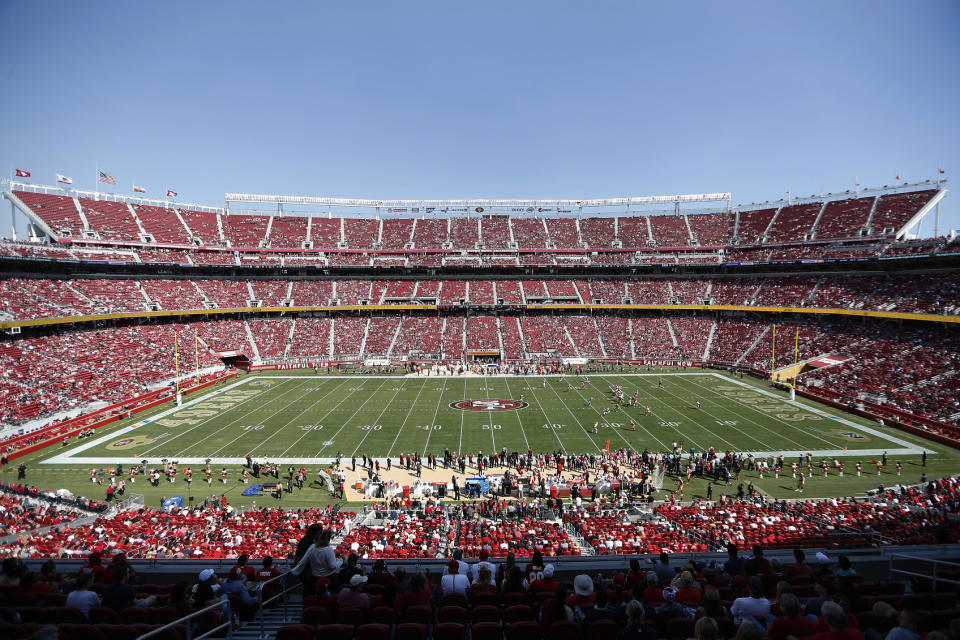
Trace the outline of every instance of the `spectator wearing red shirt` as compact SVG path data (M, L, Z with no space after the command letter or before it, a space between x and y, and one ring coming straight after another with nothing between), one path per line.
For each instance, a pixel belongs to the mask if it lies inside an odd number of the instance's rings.
M555 593L559 583L553 577L555 569L553 565L549 564L543 568L542 574L542 578L533 581L529 586L529 590L534 593Z
M813 582L813 569L805 561L805 554L801 549L797 548L793 552L796 562L785 567L785 578L792 584L801 584Z
M273 557L268 555L263 558L263 567L255 572L253 580L258 583L264 583L274 578L279 575L279 570L273 566ZM273 596L276 592L276 584L272 584L262 587L261 599L266 600Z
M630 569L626 576L626 586L632 590L634 584L639 583L644 583L646 572L642 571L640 563L637 558L632 558L629 563Z
M412 576L410 580L410 586L395 603L395 611L405 610L412 606L430 606L430 592L427 588L427 578L421 573L417 573Z
M93 552L89 557L87 563L77 572L81 575L88 573L93 574L93 583L101 583L106 569L101 563L102 554L99 552Z
M475 581L470 588L471 595L476 595L480 593L495 593L496 589L495 585L492 582L492 573L488 566L480 566L477 570L477 576Z
M770 561L763 557L763 550L761 545L754 545L752 549L753 553L753 557L745 561L745 568L747 575L773 576L773 570Z
M656 607L664 602L663 597L662 590L659 586L659 579L656 573L649 571L646 576L646 587L643 600L650 607Z
M256 571L254 568L247 565L249 558L249 554L243 553L237 559L237 564L231 568L228 575L230 579L233 579L239 577L245 582L255 581Z
M823 603L822 610L823 620L827 626L827 630L817 633L812 636L812 640L863 640L864 636L859 629L851 625L847 614L839 604L830 601Z
M700 589L694 585L693 575L688 571L683 571L681 575L681 587L677 592L676 597L676 601L681 604L690 605L699 605L702 599L702 593Z
M788 636L807 637L814 635L814 623L807 617L803 615L802 607L797 597L789 592L780 595L778 602L779 607L783 614L772 622L767 631L767 637L771 640L786 640Z

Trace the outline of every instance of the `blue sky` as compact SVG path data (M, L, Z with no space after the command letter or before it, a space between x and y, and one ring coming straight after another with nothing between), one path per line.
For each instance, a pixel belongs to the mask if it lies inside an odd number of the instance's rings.
M309 2L13 2L0 2L0 22L6 26L0 56L5 99L0 102L0 172L16 167L32 170L35 182L53 183L55 171L71 176L79 188L93 188L95 164L118 176L122 193L135 181L157 196L174 187L184 201L218 205L227 191L372 198L465 197L595 197L732 191L734 204L853 188L854 181L869 186L935 178L940 165L949 179L960 167L960 3L951 0L914 2L409 2L321 3ZM941 230L960 227L960 197L949 194L941 207Z

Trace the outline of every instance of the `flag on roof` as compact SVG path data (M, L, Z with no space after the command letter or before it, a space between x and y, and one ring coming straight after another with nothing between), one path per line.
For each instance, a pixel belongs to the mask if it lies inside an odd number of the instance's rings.
M23 177L28 178L31 176L31 172L29 171L24 170L20 169L16 169L16 177ZM943 173L943 171L940 172Z
M73 183L72 178L63 175L58 173L57 176L57 182L70 185Z
M136 193L145 193L146 189L142 187L136 186L138 185L133 185L133 191Z
M99 171L99 182L116 185L116 177L112 175L106 173L102 171Z
M945 174L945 170L941 169L939 169L939 173L941 174ZM29 173L27 173L27 176L29 176Z
M169 189L168 189L166 193L167 197L177 197L178 195L178 193Z

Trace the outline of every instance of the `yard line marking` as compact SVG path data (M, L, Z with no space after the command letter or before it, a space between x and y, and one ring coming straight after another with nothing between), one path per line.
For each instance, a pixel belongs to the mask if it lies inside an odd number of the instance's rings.
M654 433L643 426L642 420L637 420L636 422L638 427L648 434L662 446L666 451L667 449L666 444L657 437ZM615 427L614 430L633 450L634 445L628 441L626 439ZM589 384L599 392L603 392L602 388L598 387L591 379ZM601 412L594 408L594 410L600 417L603 422L610 422L603 417ZM624 410L625 413L632 418L635 417L639 418L639 416L633 416ZM577 390L578 395L583 398L582 394ZM653 415L656 416L655 412Z
M245 420L249 417L249 413L235 420L212 432L198 441L189 445L186 449L180 452L174 459L179 459L180 456L185 454L188 450L195 447L210 438L235 425ZM307 381L305 381L299 385L282 393L263 405L264 406L271 404L276 400L292 392L301 388ZM270 414L265 420L268 420L282 411L286 405ZM242 433L237 437L232 440L224 446L231 444L247 433ZM216 451L218 452L223 449L222 447Z
M535 387L531 386L534 399L537 403L538 407L543 415L548 424L552 424L552 421L546 413L541 404L536 394ZM551 428L561 448L566 455L567 450L564 444L559 435L555 430ZM523 378L523 379L525 383L525 378Z
M357 445L351 455L354 456L368 436L373 432L373 428L380 420L400 392L400 391L405 390L402 380L400 385L394 393L390 400L385 404L375 420L371 424L369 429Z
M552 385L548 385L548 387L557 397L564 406L564 407L573 418L592 444L596 447L598 451L603 452L603 449L599 447L584 427L577 416L572 411ZM629 444L621 434L619 437Z
M702 448L700 444L683 432L677 427L670 427L680 434L684 442L688 441L699 448ZM628 407L622 407L621 410L632 419L636 419L638 426L642 426L642 416L639 414L635 415L628 411ZM661 405L669 409L677 411L681 415L686 416L672 404L660 400L651 404L651 406ZM651 410L651 414L661 422L666 421L664 417L660 416L657 412ZM602 393L609 393L609 390L606 391L599 387L591 380L590 385ZM654 436L661 445L666 451L670 451L664 442ZM602 374L599 378L609 385L609 381ZM645 396L649 394L651 398L657 398L645 390L644 391ZM617 379L617 376L609 376L613 379ZM645 428L643 429L649 433L652 433ZM639 386L635 389L640 390ZM627 385L621 385L625 387Z
M598 421L608 423L609 421L602 414L600 410L599 410L590 403L589 408L601 419ZM620 432L617 428L611 427L618 437L619 437L633 450L634 445L627 440ZM665 448L665 444L651 432L641 425L639 425L659 443ZM570 386L583 401L585 398L576 387L577 386L571 384ZM601 391L601 388L596 386L591 380L590 385L595 388Z
M325 441L334 442L336 437L372 398L376 396L379 391L389 380L389 378L384 378L382 383L368 396L348 419L344 421L340 428L336 431L332 437ZM312 457L316 458L320 456L319 455L328 445L324 444L322 448Z
M714 373L712 375L721 380L728 381L755 391L760 394L768 397L775 398L783 402L816 414L830 418L883 440L895 443L905 448L913 448L910 442L885 433L865 425L861 425L845 418L831 414L819 409L815 410L804 404L796 400L791 402L769 391Z
M798 430L796 425L791 425L773 415L762 412L732 396L727 396L706 386L701 385L694 380L693 384L709 392L724 398L730 399L760 414L774 419L775 421L790 427L794 432ZM798 446L802 446L804 444L788 437L784 434L776 432L749 418L742 413L738 415L745 420L768 432L772 433L776 437L778 436ZM812 435L817 439L831 446L836 446L836 443L831 442L814 433Z
M340 385L331 389L318 399L313 402L304 409L299 412L281 427L277 429L266 438L256 445L253 451L255 451L264 445L268 441L283 431L288 426L309 411L318 404L323 401L343 385L346 384L346 381L340 381ZM308 429L304 434L311 433ZM307 391L314 391L312 388ZM251 453L256 457L258 455Z
M462 453L462 442L464 423L466 412L461 412L461 417L460 434L458 446L458 458ZM464 383L463 398L466 399L467 385L467 379L468 378L464 377ZM424 453L425 456L425 450Z
M389 458L393 448L411 413L427 383L427 379L425 379L413 402L408 410L406 415L398 430L393 442L386 455L387 458ZM432 424L431 429L432 431Z
M169 443L193 431L211 421L222 417L222 414L207 419L190 428L139 454L144 457L152 451L163 446L169 445ZM188 445L188 448L192 447L210 437L210 436L238 423L246 418L249 415L245 413L235 420L223 426L199 441ZM244 400L229 408L225 413L231 412L250 401L262 395L258 393L245 400ZM270 404L281 397L298 388L298 385L268 400L266 404ZM185 452L181 451L176 458L179 458Z
M529 442L526 436L525 431L522 424L522 419L520 418L519 409L515 409L514 412L518 421L527 449L529 450L530 448ZM512 392L510 389L509 382L507 378L505 378L506 386L508 395L512 400L513 396ZM524 382L525 385L525 378L521 378Z
M324 420L344 402L351 396L346 395L335 405L322 416L321 416L320 421ZM280 454L280 458L284 455L305 437L311 433L310 431L304 431L303 435L298 438L285 450ZM347 383L347 380L342 380L339 386L333 389L324 396L325 398L334 392L338 390Z
M446 378L445 376L442 386L440 395L434 415L429 426L427 438L425 442L424 450L421 455L426 456L427 449L429 445L430 438L433 431L433 427L436 422L437 416L439 412L439 409L443 399L443 394L445 391ZM461 425L461 438L462 436L462 423ZM466 378L465 380L465 389L466 387ZM392 444L391 450L392 452L393 445ZM394 445L396 440L395 438Z
M732 429L739 432L748 438L759 443L765 447L772 448L769 444L757 437L748 433L745 431L734 426L727 425ZM710 433L715 437L725 442L736 450L732 443L721 435L718 430L710 430ZM683 402L683 398L664 387L663 390L681 402ZM699 410L715 420L719 420L719 418L702 407ZM686 417L691 417L685 412L678 408L683 404L674 407L679 414ZM698 424L694 418L693 423ZM697 448L703 449L702 446Z

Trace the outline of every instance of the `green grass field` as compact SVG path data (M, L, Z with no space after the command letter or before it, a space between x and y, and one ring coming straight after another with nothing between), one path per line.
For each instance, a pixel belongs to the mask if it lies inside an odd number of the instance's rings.
M186 398L181 408L168 404L70 446L41 451L28 458L31 482L50 489L63 486L88 495L102 490L89 482L89 469L148 460L153 465L165 458L199 469L208 457L216 469L226 466L232 470L229 491L238 498L243 486L235 486L238 468L246 454L282 464L306 465L313 473L340 453L347 459L364 454L378 458L414 452L440 454L447 448L467 454L494 450L581 453L595 453L609 447L668 451L676 441L700 451L710 447L768 456L784 453L788 460L809 451L815 459L844 457L847 477L811 478L805 495L850 495L897 481L895 460L905 464L903 481L919 480L919 455L924 448L931 454L926 471L933 477L958 470L958 455L949 449L807 401L794 402L765 383L709 371L590 375L583 390L579 379L569 377L425 377L271 374L250 375ZM780 480L743 474L763 491L777 497L797 497L788 471ZM285 504L319 504L330 498L319 486L285 498ZM610 385L621 385L628 397L638 390L639 402L634 408L613 409ZM468 411L451 406L463 401L521 400L525 406L470 405ZM880 479L870 462L889 451L890 463ZM162 483L158 490L138 483L133 490L150 495L174 490ZM857 479L853 466L858 459L865 463L864 477ZM208 489L197 473L193 489L201 495ZM694 482L686 496L697 495L704 483Z

